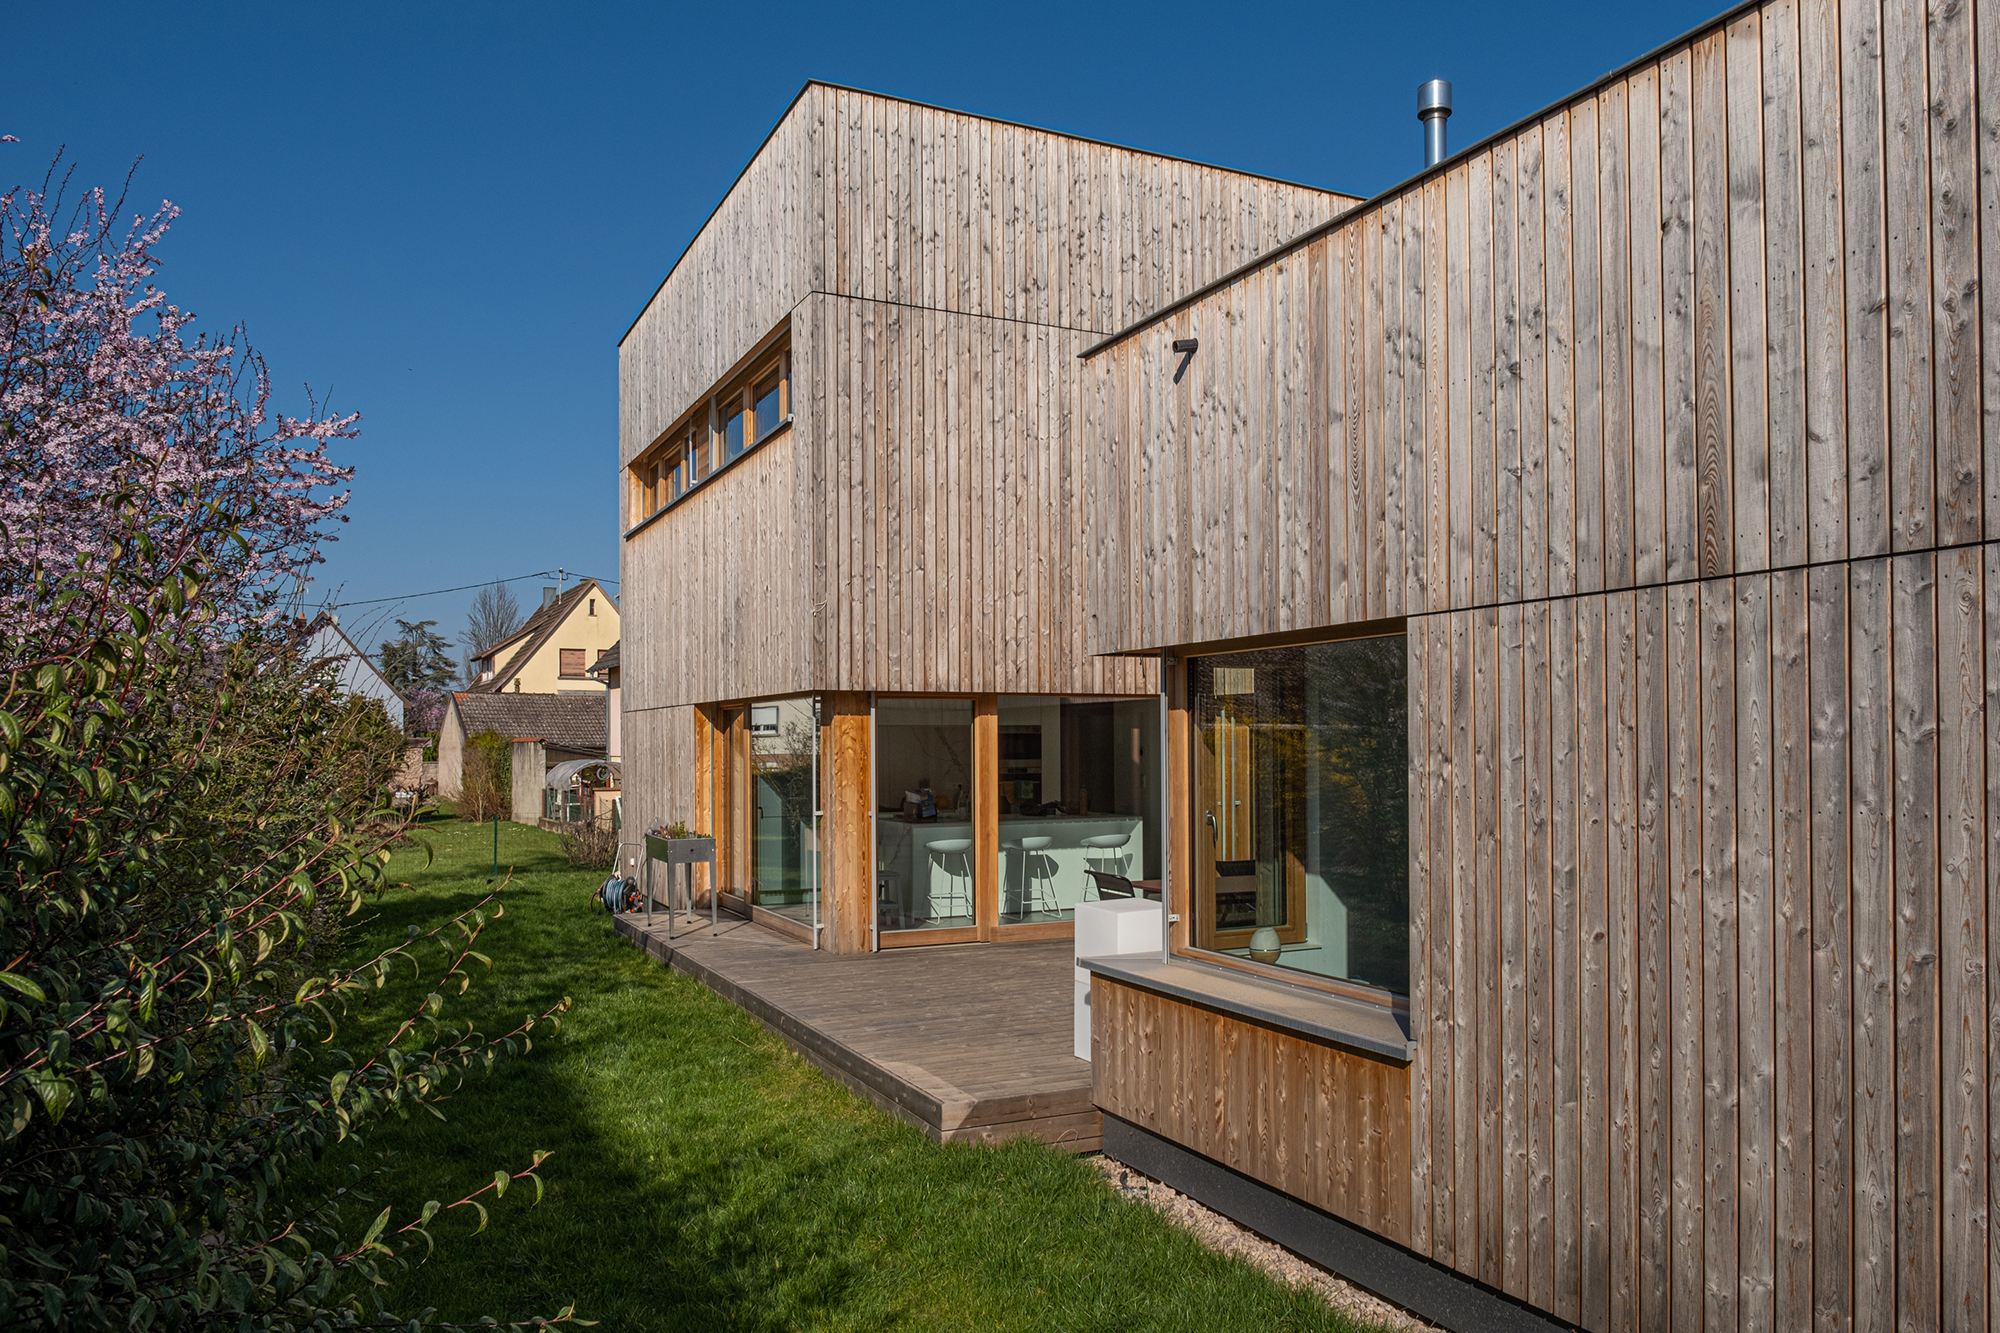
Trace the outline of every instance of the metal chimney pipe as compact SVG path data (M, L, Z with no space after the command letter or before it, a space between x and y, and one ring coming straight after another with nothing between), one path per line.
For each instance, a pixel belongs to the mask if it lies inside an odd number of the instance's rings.
M1446 135L1446 122L1452 113L1452 85L1448 80L1434 79L1420 85L1418 115L1424 126L1425 164L1427 168L1440 162L1447 156Z

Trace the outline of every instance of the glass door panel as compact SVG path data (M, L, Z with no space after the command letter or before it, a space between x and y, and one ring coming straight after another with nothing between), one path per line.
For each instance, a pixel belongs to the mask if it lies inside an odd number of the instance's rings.
M1070 921L1077 902L1144 891L1158 873L1158 699L1016 696L999 699L995 782L998 786L999 880L998 925L1007 926Z
M815 729L813 699L808 696L752 705L749 711L750 771L750 900L757 906L810 926L817 920L814 896L819 881L814 821Z
M976 927L973 807L973 702L965 698L884 698L877 701L875 719L875 851L877 928L883 933Z

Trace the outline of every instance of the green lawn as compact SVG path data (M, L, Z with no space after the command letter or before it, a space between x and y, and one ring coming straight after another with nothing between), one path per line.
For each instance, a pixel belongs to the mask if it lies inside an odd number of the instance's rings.
M547 1198L536 1208L525 1185L493 1207L493 1225L481 1235L455 1214L433 1225L440 1251L401 1282L393 1308L436 1306L445 1318L547 1314L569 1302L608 1330L745 1329L1351 1330L1360 1326L1238 1261L1215 1254L1147 1208L1118 1198L1087 1163L1037 1145L939 1146L825 1078L739 1010L616 939L608 916L590 911L587 893L600 874L569 870L548 833L502 824L501 865L515 867L505 915L484 937L495 973L452 1009L494 1032L568 994L575 1002L561 1033L461 1091L441 1123L424 1116L368 1132L365 1153L388 1152L396 1170L376 1195L403 1219L427 1198L451 1201L544 1148ZM356 949L389 940L472 902L484 892L492 829L445 819L418 833L437 855L426 869L420 852L400 852L391 873L408 881L354 927ZM401 982L373 1005L369 1026L407 1013L412 992Z

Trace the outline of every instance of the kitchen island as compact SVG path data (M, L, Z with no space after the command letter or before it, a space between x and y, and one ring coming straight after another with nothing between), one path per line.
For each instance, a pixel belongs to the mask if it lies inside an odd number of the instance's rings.
M1129 878L1143 877L1144 820L1136 815L1001 815L1000 820L1000 924L1068 920L1077 902L1097 896L1087 870L1100 869ZM975 839L970 818L912 821L886 814L879 817L876 871L879 920L883 930L948 928L974 925L969 879L974 869L973 851L954 849ZM1103 845L1124 838L1122 846Z

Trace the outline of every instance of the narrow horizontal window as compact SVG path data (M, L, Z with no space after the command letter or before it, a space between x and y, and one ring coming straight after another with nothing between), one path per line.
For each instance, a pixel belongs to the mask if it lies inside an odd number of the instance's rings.
M640 524L658 514L783 427L792 415L789 341L781 337L743 372L713 389L697 409L687 415L630 466L629 523Z

